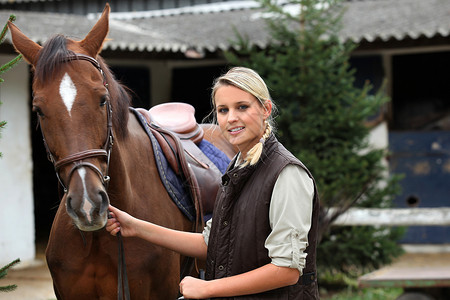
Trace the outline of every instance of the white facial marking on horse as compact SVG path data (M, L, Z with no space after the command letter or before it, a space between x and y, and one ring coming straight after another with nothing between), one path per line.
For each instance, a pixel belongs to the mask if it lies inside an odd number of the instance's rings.
M70 77L66 72L61 81L59 89L59 92L66 107L69 113L70 116L71 114L71 109L75 100L77 92L77 90L73 82Z
M85 212L86 216L88 221L91 222L91 211L93 207L90 201L89 202L89 197L87 191L85 178L86 174L86 172L85 168L81 167L83 168L79 168L78 171L80 177L83 185L83 198L82 196L83 201L81 209Z

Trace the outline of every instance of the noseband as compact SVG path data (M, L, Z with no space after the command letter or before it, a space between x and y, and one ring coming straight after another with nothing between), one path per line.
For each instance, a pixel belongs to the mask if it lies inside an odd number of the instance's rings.
M110 179L108 175L110 159L110 155L113 144L112 119L112 111L109 97L106 102L107 118L107 137L102 149L91 149L78 152L61 159L56 160L50 150L46 141L44 133L41 126L41 131L43 138L44 145L46 150L48 159L53 163L58 180L64 190L64 193L67 193L69 187L65 185L60 176L60 169L66 165L73 164L67 179L67 185L69 184L72 175L74 171L82 167L87 167L93 170L98 175L101 180L103 185L106 189ZM103 78L103 85L108 89L108 85L105 74L98 61L91 57L83 54L73 54L64 58L61 62L68 62L76 60L84 60L89 62L99 70ZM104 175L98 167L91 163L83 161L83 160L94 157L104 157L107 163L106 172Z
M107 118L107 137L102 149L91 149L78 152L56 161L50 150L46 141L44 133L41 126L41 131L45 148L47 153L48 159L53 163L58 180L64 189L64 193L67 193L68 189L61 179L60 174L59 175L61 167L71 164L74 164L70 171L67 181L69 183L71 177L75 170L81 167L88 167L95 171L99 176L106 190L111 177L108 176L110 159L110 155L113 144L112 119L112 111L109 96L106 102ZM130 299L130 294L125 259L122 235L117 232L118 242L118 300L126 299ZM103 78L103 84L108 91L108 85L105 74L97 60L89 56L82 54L73 54L64 58L61 62L70 62L76 60L84 60L89 62L99 70ZM105 176L98 167L91 163L82 161L85 159L95 157L105 157L107 164Z

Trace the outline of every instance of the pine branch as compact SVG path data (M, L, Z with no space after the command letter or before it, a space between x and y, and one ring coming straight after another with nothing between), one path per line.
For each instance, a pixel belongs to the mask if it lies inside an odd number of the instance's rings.
M22 59L22 55L19 55L12 60L6 63L0 67L0 74L2 74L8 71L9 70ZM6 23L3 28L2 32L0 34L0 44L4 42L8 28L7 23ZM9 20L10 22L14 22L16 20L16 16L14 15L10 15ZM4 81L1 77L0 79L0 83L4 82Z
M14 291L17 287L17 285L15 284L11 284L13 285L1 286L0 287L0 292L9 292Z
M0 279L6 276L9 269L20 262L20 259L18 258L0 269ZM0 292L10 292L16 289L17 287L16 283L11 285L4 286L0 286Z
M6 23L0 35L0 43L3 43L4 40L7 32L8 30L7 23ZM16 20L16 16L14 15L10 15L9 20L10 22L14 22Z
M16 65L22 58L22 56L21 54L19 55L7 63L6 63L0 67L0 74L2 74L6 72ZM0 78L0 83L4 81L4 80Z
M20 258L16 259L10 263L0 269L0 278L2 278L6 276L7 275L7 271L13 266L20 262Z

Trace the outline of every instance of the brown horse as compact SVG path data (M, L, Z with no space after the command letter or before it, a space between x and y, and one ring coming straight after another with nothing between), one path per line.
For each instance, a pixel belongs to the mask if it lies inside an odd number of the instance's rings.
M124 88L115 79L99 55L109 29L108 21L110 9L108 4L99 20L82 41L75 41L59 35L52 38L42 47L28 38L13 24L9 24L14 47L34 69L32 110L38 114L45 145L58 177L65 191L53 223L46 252L47 261L53 280L55 293L58 299L117 299L118 272L117 251L117 240L103 229L106 223L109 203L139 218L177 230L192 231L193 225L180 211L170 198L158 175L150 140L134 115L129 111L130 99ZM183 258L178 254L139 239L127 238L124 243L130 290L132 299L176 299Z

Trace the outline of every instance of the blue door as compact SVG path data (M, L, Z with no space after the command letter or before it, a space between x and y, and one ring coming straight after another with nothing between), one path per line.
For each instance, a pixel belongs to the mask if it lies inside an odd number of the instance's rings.
M394 202L396 207L400 208L411 207L450 207L450 131L406 132L389 132L389 146L391 153L389 162L391 173L401 173L405 176L401 183L402 191L400 195L395 198ZM401 243L420 244L437 244L450 243L450 231L448 227L444 226L410 226L408 229Z

